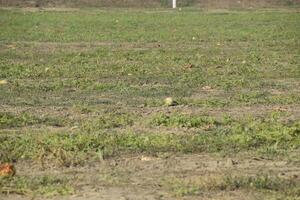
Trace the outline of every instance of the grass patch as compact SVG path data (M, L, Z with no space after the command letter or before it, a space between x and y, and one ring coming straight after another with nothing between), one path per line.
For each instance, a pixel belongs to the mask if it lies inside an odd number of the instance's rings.
M209 133L200 132L198 137L209 143L217 149L223 144L225 146L229 145L230 149L249 149L269 146L269 149L286 149L286 147L298 148L300 143L300 124L299 120L285 122L282 120L283 114L277 112L273 112L267 116L261 117L249 117L238 119L234 119L229 116L220 117L219 119L209 116L196 116L177 114L168 115L164 114L160 114L155 116L151 119L150 124L154 126L162 126L180 128L200 128L200 130L209 131Z
M71 194L75 191L74 190L70 184L69 180L63 177L50 176L44 175L46 176L36 176L32 177L28 176L20 176L0 178L0 193L5 194L18 194L32 196L41 196L50 197L58 195L67 195Z
M84 131L91 132L89 133L94 132L102 129L119 128L132 126L134 123L134 118L132 115L119 113L104 113L103 116L95 117L92 118L94 119L84 121L80 128Z
M17 114L14 114L6 112L0 112L0 129L8 128L12 128L29 126L41 124L51 126L64 126L65 122L64 120L60 118L44 117L38 117L31 114L27 113L24 112L16 115Z
M220 124L221 123L214 118L209 116L189 116L177 114L178 115L167 115L162 113L152 118L150 124L151 124L155 126L159 126L176 127L193 128L197 128L205 126L216 126Z
M1 157L1 161L13 160L17 160L22 158L46 160L52 160L63 166L67 166L79 164L86 159L98 159L99 154L105 157L114 155L126 152L130 153L143 152L153 153L160 152L182 152L186 153L205 152L235 152L253 150L263 151L267 152L271 148L275 151L286 151L299 149L300 145L300 123L297 121L286 123L281 121L277 117L260 119L251 118L239 121L229 120L227 117L226 125L220 123L219 127L211 130L207 133L200 130L198 134L189 134L181 135L166 133L154 133L148 132L142 133L138 133L127 131L121 132L111 131L98 131L100 124L95 128L83 128L81 132L48 134L50 133L34 134L26 134L21 136L0 134L0 150L5 157ZM184 118L183 125L202 123L201 119L198 123L194 123L195 118L191 118L193 123L189 123L189 118ZM178 121L176 117L175 125L178 126ZM174 125L172 121L171 125ZM179 126L182 126L180 122Z
M295 179L286 179L280 178L276 176L266 174L258 175L259 174L251 176L243 176L213 175L205 176L204 178L198 177L188 181L176 178L172 178L166 181L166 186L172 190L175 195L180 196L189 196L200 195L204 193L215 191L222 191L245 190L253 190L270 195L278 195L281 197L285 197L290 199L294 198L298 198L300 195L300 182Z

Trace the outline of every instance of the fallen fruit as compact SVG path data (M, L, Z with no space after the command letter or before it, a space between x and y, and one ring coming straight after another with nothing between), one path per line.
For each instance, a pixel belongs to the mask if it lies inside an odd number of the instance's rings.
M173 106L177 105L177 101L176 103L171 97L166 97L168 98L165 98L164 102L166 106Z
M0 166L0 176L14 176L16 172L14 165L6 163L1 165Z

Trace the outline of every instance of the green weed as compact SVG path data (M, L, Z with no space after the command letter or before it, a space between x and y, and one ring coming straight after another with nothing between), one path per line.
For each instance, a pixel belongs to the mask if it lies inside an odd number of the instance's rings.
M265 196L271 195L272 192L283 197L282 194L289 198L298 198L300 194L300 186L298 181L293 179L285 179L270 175L266 174L261 175L245 176L220 175L210 176L205 178L198 177L200 178L194 177L191 181L181 180L177 178L165 179L166 186L170 188L176 196L185 196L200 195L200 194L218 190L229 191L244 189L245 190L256 190L260 192L266 193Z
M201 130L196 134L188 135L190 134L180 135L174 134L143 132L145 133L136 133L127 131L123 132L110 131L100 131L101 129L119 127L123 123L128 124L127 118L124 122L122 116L116 121L106 123L101 120L96 122L93 126L87 127L83 127L80 132L51 134L47 133L39 134L28 134L20 136L0 134L0 151L7 156L0 159L4 160L17 160L22 158L33 159L41 158L52 159L56 162L66 166L79 163L88 157L97 158L97 152L101 152L105 157L127 152L146 152L150 153L163 152L227 152L252 151L256 150L262 152L271 148L275 151L292 150L297 150L300 146L300 132L299 121L290 122L287 124L276 118L258 119L248 119L237 121L224 116L223 122L218 124L218 127L211 130L206 134ZM202 117L189 118L181 116L180 118L176 117L167 118L157 118L153 121L159 125L167 125L183 127L198 127L204 125L210 125L217 122L212 118Z
M6 128L21 127L35 125L42 124L50 126L63 126L64 124L64 120L62 119L53 118L49 117L38 117L24 112L17 115L11 113L5 112L0 112L0 127L1 129Z
M5 194L19 194L31 196L42 195L47 197L51 197L57 195L66 195L71 194L75 191L74 190L71 186L68 179L62 177L48 176L38 176L34 177L26 176L18 176L14 177L7 177L1 178L0 176L0 193Z

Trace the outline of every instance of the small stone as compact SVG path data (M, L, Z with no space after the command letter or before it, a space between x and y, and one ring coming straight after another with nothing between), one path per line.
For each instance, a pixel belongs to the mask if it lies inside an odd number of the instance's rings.
M238 163L238 162L233 160L229 158L228 160L227 158L227 164L226 162L227 167L231 167L231 166L239 164Z
M280 112L284 112L288 111L288 109L284 107L280 106L276 106L275 105L274 110Z
M202 90L212 90L212 87L210 86L204 86L203 85Z
M8 81L6 80L0 80L0 85L4 85L8 83Z
M145 156L141 156L140 160L143 161L151 161L155 159L153 157Z

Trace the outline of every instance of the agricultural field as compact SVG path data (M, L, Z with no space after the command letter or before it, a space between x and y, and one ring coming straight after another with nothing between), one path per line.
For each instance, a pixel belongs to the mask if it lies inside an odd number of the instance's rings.
M187 8L174 10L166 9L82 9L0 8L0 163L13 163L16 169L15 176L0 177L0 199L14 200L43 199L73 199L77 200L116 199L228 199L245 200L268 199L300 199L300 11L298 7L289 8L245 10L222 10Z

